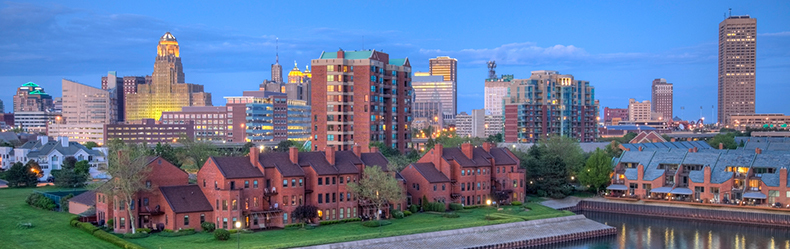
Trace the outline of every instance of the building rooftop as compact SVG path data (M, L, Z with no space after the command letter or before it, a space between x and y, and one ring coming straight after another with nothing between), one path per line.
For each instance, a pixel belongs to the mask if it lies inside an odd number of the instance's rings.
M160 187L163 196L174 213L206 212L210 212L213 211L213 207L208 201L198 185L181 185L179 186L172 186Z

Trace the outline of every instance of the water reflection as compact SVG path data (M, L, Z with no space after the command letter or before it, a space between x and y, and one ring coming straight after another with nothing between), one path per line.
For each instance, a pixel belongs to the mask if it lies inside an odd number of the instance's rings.
M700 249L790 249L790 229L777 228L748 225L739 225L731 223L718 223L679 219L657 218L629 215L593 212L582 212L585 216L593 220L618 228L618 233L614 236L550 245L539 248L573 249L594 248L650 249L655 248Z

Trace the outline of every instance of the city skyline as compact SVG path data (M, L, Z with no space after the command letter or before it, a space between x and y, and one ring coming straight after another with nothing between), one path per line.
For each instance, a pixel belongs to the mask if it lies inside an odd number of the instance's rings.
M319 10L349 8L345 5L298 8L290 3L258 3L248 7L218 6L205 5L179 11L174 8L149 9L147 4L124 5L120 2L105 6L95 3L28 4L11 2L0 4L0 38L0 54L0 86L10 90L0 95L4 103L11 103L12 89L28 81L39 84L56 97L60 95L59 82L63 78L98 87L107 71L117 71L119 75L150 75L153 44L162 33L170 31L179 38L183 50L186 82L204 85L217 105L223 104L222 96L233 96L244 90L254 90L264 80L270 78L270 65L276 61L276 37L280 40L279 56L286 62L296 60L301 65L320 56L322 51L371 49L410 58L414 71L428 71L428 59L447 55L458 60L458 112L483 108L482 83L487 76L486 60L497 60L497 74L514 74L516 79L528 78L531 71L554 70L569 73L589 81L596 86L601 107L626 108L629 99L650 100L650 82L656 78L664 78L675 84L674 116L696 120L703 106L702 115L709 118L716 104L718 23L724 20L727 8L732 8L732 15L749 15L758 20L756 112L790 114L781 104L782 94L790 89L782 80L790 76L786 59L790 54L790 32L784 24L790 21L785 14L790 8L778 1L755 6L737 2L680 4L664 3L625 3L615 9L581 2L574 8L564 8L544 3L518 3L510 7L517 10L520 5L542 10L525 17L513 18L496 17L457 19L457 25L442 25L443 29L436 29L435 25L454 21L429 15L427 10L442 3L392 3L394 9L406 10L407 16L420 17L381 29L375 24L349 22L342 30L315 23ZM477 10L471 5L449 8L448 14L463 15ZM269 16L246 15L249 11L266 8L279 10ZM191 15L209 11L217 14L199 19ZM238 10L238 20L224 20ZM252 25L253 21L264 21L268 25ZM531 32L522 32L515 28L524 28ZM95 39L107 36L117 39ZM90 41L92 46L80 47ZM604 26L615 29L599 29Z

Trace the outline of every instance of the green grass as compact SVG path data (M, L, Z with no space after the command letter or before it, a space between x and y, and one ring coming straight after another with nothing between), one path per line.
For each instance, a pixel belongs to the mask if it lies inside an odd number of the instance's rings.
M69 220L73 215L66 212L54 212L34 208L24 203L27 196L35 190L42 191L49 191L66 190L53 187L44 187L40 188L32 188L16 189L6 188L0 189L0 248L34 248L38 249L49 248L117 248L116 246L96 238L82 230L69 226ZM32 223L33 227L28 229L17 228L18 223Z
M481 208L458 211L460 218L444 218L441 213L417 213L403 219L391 219L392 224L379 228L363 227L360 222L327 225L308 230L304 229L288 229L242 234L240 239L242 248L279 248L294 247L343 242L359 240L411 234L489 225L573 215L573 213L566 211L558 211L533 202L525 205L529 210L520 207L502 206L503 210L499 211L494 208ZM229 241L218 241L214 239L212 234L204 233L193 235L171 238L165 238L154 235L147 238L135 239L134 242L148 248L224 248L233 247L236 243L238 234L233 234ZM495 220L486 220L485 215L499 213L508 215L507 218Z

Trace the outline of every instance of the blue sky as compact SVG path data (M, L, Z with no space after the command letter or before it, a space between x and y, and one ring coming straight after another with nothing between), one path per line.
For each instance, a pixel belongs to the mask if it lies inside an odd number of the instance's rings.
M38 83L54 96L60 96L61 78L99 87L101 77L108 71L118 71L119 75L143 75L152 73L157 41L164 32L171 31L178 39L187 82L205 85L216 106L224 104L223 96L240 95L243 90L253 90L270 75L269 69L275 58L275 37L280 40L280 62L288 72L296 60L302 69L323 51L370 49L382 50L395 58L409 57L414 71L427 71L428 58L447 55L458 59L459 112L483 107L483 80L487 77L486 60L497 60L497 74L515 74L516 78L526 78L533 70L556 70L591 82L602 107L626 107L629 98L650 99L650 83L655 78L665 78L675 85L675 115L690 119L699 119L699 107L703 105L703 116L709 119L717 98L717 29L729 7L735 15L750 15L757 18L757 112L790 114L785 99L790 86L790 24L790 5L783 1L512 1L262 1L251 3L231 1L214 2L168 1L45 1L39 2L0 2L0 90L0 97L10 112L15 88L29 80Z

